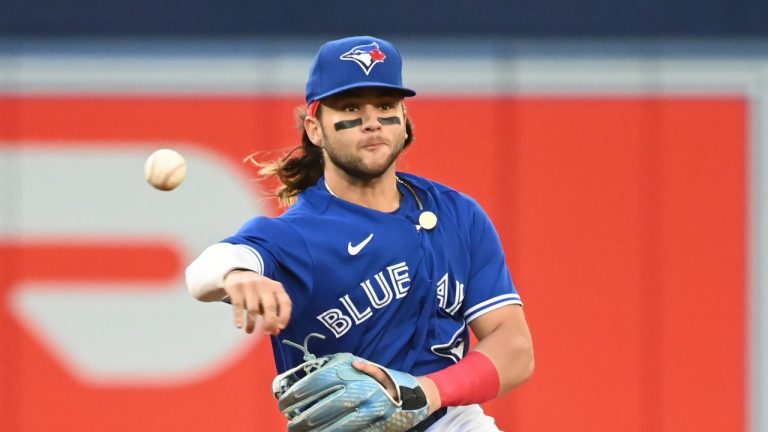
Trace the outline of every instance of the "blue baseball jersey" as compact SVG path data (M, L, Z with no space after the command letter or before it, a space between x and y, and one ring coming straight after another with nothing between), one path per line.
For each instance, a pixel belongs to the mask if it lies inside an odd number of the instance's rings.
M323 179L300 194L298 202L278 218L256 217L223 242L247 246L256 256L262 267L261 273L283 284L293 303L292 315L288 327L271 340L278 373L303 363L303 352L280 342L286 339L301 345L308 333L324 334L325 339L309 338L308 350L318 356L346 351L390 368L420 375L442 369L460 360L469 349L469 322L485 313L508 304L522 304L512 281L498 235L487 215L475 200L444 185L413 175L398 173L398 177L411 186L411 190L398 182L402 198L400 209L390 213L374 210L342 200L330 194ZM419 216L424 210L434 213L439 221L432 230L419 226Z

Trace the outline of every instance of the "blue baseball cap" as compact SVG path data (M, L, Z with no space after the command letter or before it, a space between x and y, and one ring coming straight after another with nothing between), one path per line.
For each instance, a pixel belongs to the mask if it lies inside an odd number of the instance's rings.
M312 64L306 87L306 102L309 103L350 89L362 87L381 87L399 90L404 96L414 96L416 92L402 86L402 59L400 53L396 47L388 41L368 36L356 36L330 41L321 46Z

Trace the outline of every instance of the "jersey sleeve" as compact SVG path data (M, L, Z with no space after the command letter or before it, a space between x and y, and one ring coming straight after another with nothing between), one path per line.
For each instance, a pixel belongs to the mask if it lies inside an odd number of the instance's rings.
M294 316L302 311L312 291L313 283L313 266L311 254L302 236L286 222L279 219L263 217L257 217L246 223L233 235L223 240L223 242L248 248L254 255L261 268L260 273L269 278L282 283L292 302L292 312Z
M481 315L506 305L523 303L514 285L508 268L506 264L506 258L497 232L490 219L485 212L475 200L470 199L470 240L470 273L463 310L464 320L469 323Z

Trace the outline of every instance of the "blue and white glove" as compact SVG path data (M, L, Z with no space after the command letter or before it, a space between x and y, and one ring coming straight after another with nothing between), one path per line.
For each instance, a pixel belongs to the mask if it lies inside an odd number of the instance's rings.
M428 413L428 406L425 394L414 377L406 373L388 369L370 362L383 370L394 383L397 390L397 398L393 399L380 383L368 375L352 367L353 361L366 361L347 352L316 358L303 347L306 362L279 375L273 381L273 392L278 400L279 409L289 419L288 432L325 431L345 432L360 431L393 432L406 431L426 418Z

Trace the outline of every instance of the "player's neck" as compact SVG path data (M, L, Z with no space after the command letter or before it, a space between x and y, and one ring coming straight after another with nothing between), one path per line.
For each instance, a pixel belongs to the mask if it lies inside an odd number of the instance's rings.
M325 177L326 186L331 194L346 201L372 209L384 212L391 212L399 209L401 196L396 183L394 165L383 175L369 181L361 181L336 170L325 170Z

